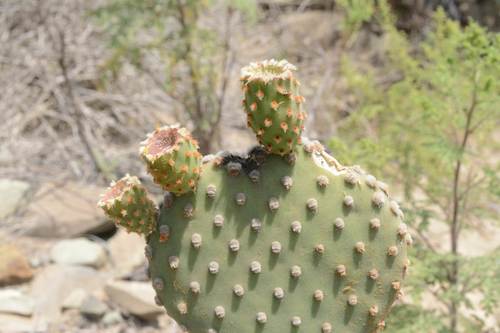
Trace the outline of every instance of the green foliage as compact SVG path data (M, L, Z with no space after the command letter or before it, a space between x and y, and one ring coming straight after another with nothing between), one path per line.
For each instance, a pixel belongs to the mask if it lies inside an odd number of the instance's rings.
M340 8L344 9L345 14L342 26L343 31L349 33L353 33L359 30L363 23L365 23L371 20L374 12L375 6L374 7L375 2L371 0L337 0L336 5L340 6Z
M102 26L109 39L112 54L103 66L104 79L118 75L125 64L131 64L154 79L175 103L181 122L191 122L202 149L207 151L216 133L220 122L231 54L229 36L231 18L235 10L241 10L248 14L249 20L256 16L256 7L254 1L246 0L217 2L213 1L187 0L189 1L162 0L136 1L132 0L110 0L106 5L94 11L93 15ZM220 6L218 13L224 13L219 24L224 31L217 32L204 24L203 19L215 5Z
M371 18L383 29L385 58L382 68L359 69L355 60L344 57L342 61L342 73L356 97L355 111L340 123L338 130L340 139L333 138L330 145L336 157L343 162L355 162L374 170L378 170L393 182L399 181L407 205L405 209L420 240L414 254L416 259L410 284L413 300L431 286L438 300L444 305L443 310L427 311L415 305L397 308L402 317L395 316L388 324L394 332L414 332L431 331L421 327L434 322L433 331L446 332L454 331L453 314L446 306L471 308L469 293L480 292L485 296L481 307L489 314L498 301L498 294L491 287L500 283L494 254L481 257L461 257L452 244L440 244L437 249L425 239L425 233L432 223L447 223L451 240L458 243L461 230L469 228L479 229L489 223L495 223L496 216L491 204L498 199L499 167L492 154L499 149L493 135L500 116L500 35L488 32L474 22L463 28L458 23L448 19L442 11L436 11L432 21L432 27L418 47L414 47L407 37L396 29L386 2L380 2ZM460 326L476 330L482 323L459 317ZM387 76L388 84L380 85L376 79ZM438 318L444 314L450 317L440 323ZM356 21L367 21L365 17Z

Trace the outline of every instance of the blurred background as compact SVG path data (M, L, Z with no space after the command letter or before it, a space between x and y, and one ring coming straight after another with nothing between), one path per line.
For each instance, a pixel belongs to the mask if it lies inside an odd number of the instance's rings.
M158 194L138 157L138 143L156 126L180 122L193 131L205 154L223 149L244 153L256 143L253 134L246 127L239 82L239 69L251 61L286 58L297 66L308 113L305 136L322 141L343 164L358 164L387 182L404 209L414 240L411 271L405 287L405 296L396 306L387 323L386 332L500 332L500 167L500 1L496 0L59 0L0 0L0 332L179 332L175 324L153 300L154 292L147 278L141 238L115 229L95 207L99 195L110 181L128 172L139 175L153 193Z

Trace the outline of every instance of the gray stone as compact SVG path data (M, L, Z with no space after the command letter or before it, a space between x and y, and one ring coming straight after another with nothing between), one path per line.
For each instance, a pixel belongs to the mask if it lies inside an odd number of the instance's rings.
M5 289L0 291L0 312L5 313L15 314L25 316L31 316L33 312L34 302L32 298L24 294L18 290L12 289Z
M2 244L0 247L0 286L15 284L24 282L29 280L33 277L33 272L26 257L18 248L18 247L12 244ZM5 240L0 239L0 243Z
M79 238L75 239L63 240L54 245L51 250L51 260L56 263L60 264L75 265L81 265L95 267L102 267L106 260L106 254L102 246L96 243L83 238Z
M5 333L20 333L35 332L34 327L35 327L33 318L23 316L8 314L4 314L0 313L0 332Z
M123 318L119 311L112 311L105 314L101 321L104 325L109 326L117 324L123 321Z
M84 290L88 293L94 293L100 291L109 277L109 273L101 272L89 267L81 266L50 265L42 269L35 277L32 284L31 295L35 301L35 306L33 315L36 325L35 329L41 331L47 330L49 324L58 322L60 318L62 303L74 290L79 288Z
M28 183L22 181L6 179L0 179L0 220L2 220L17 210L23 198L30 187Z
M145 319L152 319L160 314L165 313L164 309L155 304L154 299L156 293L149 282L119 281L113 280L115 281L109 281L105 287L106 293L111 301L127 312L142 318Z
M94 296L89 294L83 301L80 307L80 313L91 319L98 319L102 317L106 312L108 310L108 306L103 302Z
M99 195L104 189L100 187L77 183L69 182L64 184L50 183L45 184L36 192L23 216L23 233L30 236L70 238L86 234L92 234L109 231L115 229L114 224L106 220L102 212L96 205Z
M88 296L88 292L84 290L79 288L72 291L71 292L64 300L62 304L62 308L65 309L79 309L82 305L84 301Z
M113 267L113 272L115 272L117 277L123 278L133 272L145 263L144 249L145 245L145 238L135 233L127 233L124 229L119 229L115 235L107 241L111 257L111 264Z

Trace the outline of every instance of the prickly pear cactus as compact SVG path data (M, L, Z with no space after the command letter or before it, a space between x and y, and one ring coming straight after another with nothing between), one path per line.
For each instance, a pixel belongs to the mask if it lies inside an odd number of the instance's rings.
M144 228L148 243L145 250L157 302L190 333L316 332L345 332L354 333L375 332L381 329L394 301L402 296L402 281L408 268L407 249L411 239L402 220L403 215L397 203L389 198L386 185L356 167L343 167L317 142L292 140L292 147L284 154L282 142L269 142L270 146L256 147L246 156L235 156L227 153L205 156L196 178L188 172L183 176L197 181L189 192L177 196L167 192L160 206L158 220L149 222L153 231ZM251 111L274 114L277 119L288 110L268 106ZM172 142L162 141L157 151L167 151Z

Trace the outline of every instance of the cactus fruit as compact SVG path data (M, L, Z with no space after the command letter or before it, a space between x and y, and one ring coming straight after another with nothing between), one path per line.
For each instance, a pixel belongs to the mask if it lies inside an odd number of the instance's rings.
M197 142L191 136L185 128L180 128L177 126L164 126L149 134L146 140L142 142L140 153L147 166L148 171L152 175L155 182L165 190L173 193L179 195L195 190L198 179L200 174L201 156Z
M260 149L253 149L249 156L218 155L204 158L195 190L176 196L166 192L154 231L147 236L146 255L157 302L165 307L169 315L191 333L315 332L322 333L334 332L369 333L381 330L393 302L402 296L402 282L408 267L407 253L410 237L406 227L402 222L403 214L396 202L390 199L386 185L357 167L343 167L325 151L322 145L304 138L302 143L295 142L283 157L277 145L270 149L271 154L254 154ZM252 112L267 113L268 109L260 108ZM270 61L266 64L285 64Z
M135 232L147 235L151 233L156 227L157 215L157 210L153 201L148 197L146 189L142 185L138 178L127 175L116 182L113 182L104 194L98 204L105 212L107 216L111 219L118 225L123 227L130 232Z
M278 61L274 60L267 60L262 62L252 63L242 69L241 78L244 95L243 103L247 116L248 124L256 134L259 141L270 153L284 155L291 152L300 139L303 128L303 123L306 113L301 109L305 98L299 94L299 81L292 75L296 68L285 60Z

